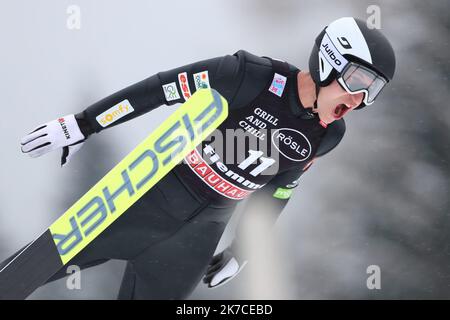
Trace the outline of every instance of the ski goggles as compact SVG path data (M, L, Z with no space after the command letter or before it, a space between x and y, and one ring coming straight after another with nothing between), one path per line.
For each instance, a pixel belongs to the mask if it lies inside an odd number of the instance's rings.
M354 94L364 92L364 98L363 100L366 105L372 104L387 82L387 80L374 71L362 65L353 62L349 62L343 69L340 73L340 75L337 80L340 85L349 93Z

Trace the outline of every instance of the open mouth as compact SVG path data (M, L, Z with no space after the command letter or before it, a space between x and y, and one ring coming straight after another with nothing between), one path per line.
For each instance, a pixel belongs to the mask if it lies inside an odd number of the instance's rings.
M335 109L333 115L335 119L339 119L343 117L350 109L344 104L340 104L335 107Z

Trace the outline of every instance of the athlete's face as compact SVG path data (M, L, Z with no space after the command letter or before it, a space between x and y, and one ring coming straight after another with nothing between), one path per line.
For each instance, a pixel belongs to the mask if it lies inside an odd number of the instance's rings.
M341 119L344 115L353 110L360 105L364 97L364 93L351 94L346 91L338 84L337 80L334 80L331 84L327 86L320 89L317 103L319 116L322 121L328 124L336 120Z

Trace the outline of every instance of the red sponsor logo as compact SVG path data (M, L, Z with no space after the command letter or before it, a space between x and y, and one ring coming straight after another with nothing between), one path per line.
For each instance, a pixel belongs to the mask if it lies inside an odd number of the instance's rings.
M185 159L191 169L196 175L202 179L205 184L218 193L228 198L235 200L239 200L243 199L253 192L253 191L244 190L229 182L224 179L215 172L204 160L195 148L191 153L186 156Z
M178 78L180 87L181 88L184 99L187 100L191 97L191 92L189 86L186 72L178 74Z

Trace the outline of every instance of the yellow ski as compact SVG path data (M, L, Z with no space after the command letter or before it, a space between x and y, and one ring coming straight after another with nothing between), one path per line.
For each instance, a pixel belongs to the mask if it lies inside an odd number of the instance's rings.
M228 103L215 89L200 89L118 164L71 207L37 239L27 247L0 271L0 299L18 299L25 298L54 274L90 243L171 170L191 151L219 126L228 117Z

